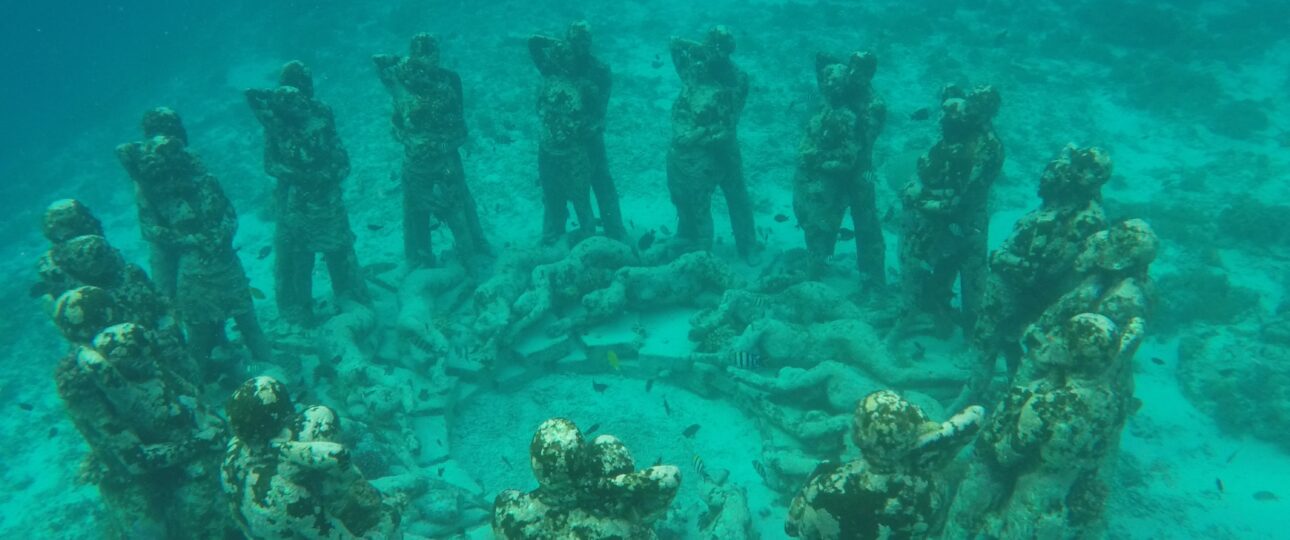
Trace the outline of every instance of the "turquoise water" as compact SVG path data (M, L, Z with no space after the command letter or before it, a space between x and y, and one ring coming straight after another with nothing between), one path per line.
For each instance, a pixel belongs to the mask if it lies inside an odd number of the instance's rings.
M750 534L778 539L802 475L760 470L788 458L857 460L853 443L835 450L777 429L813 411L834 417L873 390L892 387L939 422L947 418L973 361L964 333L887 338L901 309L901 191L939 136L941 86L991 84L1003 102L992 125L1007 154L989 197L989 247L999 247L1020 217L1039 206L1036 187L1046 165L1068 143L1103 148L1115 164L1101 195L1108 220L1145 219L1161 243L1150 273L1156 292L1145 339L1130 361L1138 407L1100 469L1107 483L1105 524L1089 534L1114 538L1278 538L1290 471L1290 364L1289 237L1282 222L1290 189L1290 114L1284 103L1290 47L1280 26L1290 12L1282 2L979 2L520 2L250 3L150 2L10 7L0 28L5 84L1 85L0 234L8 316L0 322L5 361L0 363L1 438L8 449L0 476L0 534L74 539L111 533L114 514L80 466L90 447L69 419L52 374L70 346L49 321L50 301L29 295L37 260L48 247L39 219L51 201L75 197L92 209L124 259L148 268L149 246L140 235L134 190L113 149L138 139L141 113L160 105L182 114L191 149L217 179L238 213L235 247L257 297L254 310L275 348L270 361L249 359L240 340L215 352L220 365L199 395L218 415L239 381L265 373L285 382L298 404L326 404L340 413L353 462L381 491L406 493L402 529L410 537L489 537L493 500L502 490L538 487L525 458L535 430L547 418L563 417L623 440L641 469L660 461L679 467L683 480L669 511L653 523L660 538L698 538L710 485L746 493ZM666 246L678 227L666 177L673 102L682 88L667 48L672 35L699 40L718 23L729 26L737 44L733 59L750 80L737 135L761 253L748 259L737 254L724 197L715 197L713 259L732 276L675 297L633 298L605 315L587 319L581 297L601 287L580 284L547 311L527 311L542 282L532 268L562 262L594 281L625 267L657 268L675 260L640 241L646 234ZM333 300L327 272L314 270L318 321L290 325L278 310L274 281L273 179L264 173L264 131L245 103L244 89L276 87L279 68L292 59L311 66L317 98L331 107L351 165L343 188L359 264L372 296L358 339L338 338L347 304ZM851 242L839 242L815 305L764 284L767 273L789 266L804 246L792 204L800 140L821 105L813 63L817 50L840 55L867 50L878 58L872 91L887 103L886 123L873 145L874 185L886 243L886 289L862 283ZM460 73L468 137L460 149L465 176L496 260L477 275L410 268L404 259L400 145L390 133L391 100L371 64L374 53L406 54L409 38L421 31L437 36L443 66ZM590 22L594 54L614 72L604 129L606 154L621 202L630 262L585 269L566 244L543 249L536 96L541 80L526 45L532 33L559 36L577 18ZM703 312L734 302L725 291L745 289L764 311L725 334L704 326ZM846 371L774 396L746 389L771 387L828 360ZM850 340L834 348L795 342L792 331L827 321ZM506 309L498 328L484 323L478 287L492 278ZM432 233L442 267L458 264L446 226ZM945 476L952 485L977 458L965 451ZM761 366L727 366L738 351L756 351ZM434 400L371 397L429 390ZM778 341L745 330L763 318L786 326L755 327ZM356 368L382 374L359 382L344 376ZM125 534L142 538L163 533L141 526Z

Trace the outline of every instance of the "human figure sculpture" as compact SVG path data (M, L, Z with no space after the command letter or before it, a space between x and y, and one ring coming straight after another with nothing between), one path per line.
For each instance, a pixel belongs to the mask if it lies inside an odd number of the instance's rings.
M244 534L251 539L286 539L315 540L343 538L401 539L399 512L394 502L387 499L366 480L354 464L348 448L339 442L341 435L340 419L332 409L324 406L310 406L298 412L285 386L271 377L261 376L246 381L234 393L226 407L233 439L229 442L222 473L223 487L233 516Z
M929 315L939 332L943 333L955 323L966 329L971 329L979 309L985 283L989 217L988 198L990 188L1000 173L1004 157L1003 145L995 135L992 122L1000 106L999 94L990 86L981 86L970 91L950 84L942 91L941 139L918 160L917 177L905 187L901 195L904 211L900 249L902 287L907 298L906 308L913 315ZM960 311L956 313L951 304L955 280L960 282Z
M232 243L238 223L234 208L217 181L187 147L187 136L180 117L172 110L162 107L147 112L142 123L145 140L117 146L117 156L134 182L141 227L152 248L154 274L170 292L196 358L208 357L215 346L226 340L224 325L229 318L234 320L252 356L259 361L269 361L270 348L258 321L252 300L248 278Z
M823 261L834 253L844 213L849 209L854 229L858 268L865 280L878 286L885 283L885 247L877 209L872 159L873 145L885 122L886 108L882 100L874 96L870 83L876 69L876 59L869 53L856 52L844 61L826 54L818 54L816 60L817 83L824 100L820 110L811 120L800 146L798 167L794 182L793 209L804 235L813 266L817 272Z
M945 535L949 539L1014 538L1092 539L1106 537L1101 521L1108 490L1104 479L1106 467L1114 467L1119 437L1132 406L1132 383L1125 385L1121 377L1141 337L1139 320L1122 328L1106 316L1084 312L1066 320L1043 345L1030 350L1021 372L1026 376L1017 378L984 426L974 448L973 461L955 497Z
M978 361L977 370L968 386L968 400L975 401L984 397L998 356L1002 354L1006 358L1009 375L1015 374L1022 355L1021 338L1026 327L1037 319L1060 295L1076 286L1076 260L1088 238L1107 226L1101 203L1100 188L1111 176L1111 160L1103 150L1095 147L1081 148L1069 144L1048 164L1039 183L1040 207L1024 216L1014 225L1012 234L993 252L982 305L972 336L973 349Z
M617 191L609 171L604 142L604 123L612 82L611 69L592 55L589 25L583 20L571 24L564 39L534 34L528 41L532 59L542 77L537 100L537 110L541 126L539 140L539 177L543 193L543 243L553 244L563 236L569 215L568 206L573 206L578 223L575 240L593 234L596 218L591 207L590 192L594 192L602 231L609 237L624 241L626 234L622 221Z
M42 217L42 233L51 244L50 248L40 256L37 262L37 274L40 280L32 290L33 296L42 296L54 301L64 292L82 284L70 276L55 262L55 253L63 243L80 236L104 236L100 220L80 201L73 199L61 199L50 204Z
M573 538L604 540L624 538L651 539L657 538L650 525L666 512L680 486L681 476L676 466L656 465L637 472L630 452L623 443L611 435L601 435L588 443L576 425L567 419L555 418L541 423L530 445L530 463L540 488L530 493L513 490L504 491L496 497L492 526L495 536L502 540Z
M197 389L172 371L153 339L155 334L134 322L101 327L116 318L110 298L101 289L82 287L63 294L55 321L74 344L69 354L59 362L55 371L55 385L71 419L90 449L85 475L99 490L108 508L108 537L132 538L144 531L154 531L159 537L221 540L234 530L228 516L209 503L219 493L218 472L226 430L225 423L199 403Z
M378 55L373 57L380 79L393 98L393 135L405 148L402 177L404 216L404 237L405 257L411 266L432 266L435 260L431 240L431 217L447 226L453 236L455 249L466 266L471 266L477 257L489 254L489 248L480 223L474 199L466 182L459 149L467 140L461 80L457 73L441 66L437 40L425 33L412 37L408 56Z
M688 250L710 250L715 239L710 205L713 192L719 187L726 199L737 251L743 258L753 255L757 248L752 209L743 173L737 134L737 125L748 94L749 86L747 75L730 60L736 46L733 35L725 26L717 26L709 31L703 43L674 37L671 43L672 61L684 87L672 106L673 135L667 158L668 187L678 215L676 238Z
M931 422L918 406L908 402L892 391L882 390L868 395L857 404L851 433L852 439L861 452L861 459L820 469L792 501L784 531L791 537L815 540L886 538L914 539L934 538L940 528L942 512L948 501L942 470L957 453L972 440L984 418L984 410L978 406L969 407L942 423Z
M275 292L280 313L291 321L307 321L312 313L312 276L316 254L323 253L337 298L367 303L370 297L354 250L355 239L343 200L341 183L350 171L349 158L340 140L331 108L315 98L311 72L303 63L292 61L283 66L277 88L246 90L246 97L251 109L265 130L265 172L277 179L273 194L277 223L275 233Z

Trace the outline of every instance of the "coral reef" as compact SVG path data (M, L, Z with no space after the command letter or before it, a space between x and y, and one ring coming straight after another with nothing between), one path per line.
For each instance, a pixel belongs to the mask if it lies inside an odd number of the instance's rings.
M1286 399L1290 381L1290 340L1285 330L1287 317L1283 315L1268 325L1256 336L1241 336L1223 335L1211 330L1183 337L1179 342L1178 353L1177 379L1184 394L1193 405L1213 418L1222 430L1235 434L1248 434L1271 442L1290 452L1290 399Z
M573 537L591 539L634 538L657 538L650 525L664 514L680 486L681 478L678 468L670 465L658 465L639 471L624 444L611 435L600 435L588 444L578 427L568 420L557 418L546 421L536 430L530 448L532 470L541 487L530 494L510 489L498 495L494 506L493 532L499 539L549 539Z
M861 452L861 458L820 471L805 485L791 504L785 530L792 537L819 540L861 538L933 538L938 532L948 489L940 470L975 436L985 412L978 406L970 407L941 424L930 421L920 408L888 389L870 393L856 405L851 431L852 440Z
M340 443L340 419L332 409L322 406L309 406L298 412L285 386L272 378L261 376L247 381L234 392L226 407L232 435L222 469L222 481L232 514L248 538L290 538L313 539L348 538L401 539L399 502L389 500L366 480L351 460L349 449Z

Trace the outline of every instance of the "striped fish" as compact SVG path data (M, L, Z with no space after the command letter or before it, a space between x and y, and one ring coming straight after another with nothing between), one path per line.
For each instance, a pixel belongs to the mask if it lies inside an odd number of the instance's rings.
M752 370L760 368L762 364L762 359L760 355L754 352L746 351L737 351L731 354L731 363L736 367L747 370Z
M700 477L707 479L706 466L704 461L699 454L694 454L692 458L692 463L693 467Z

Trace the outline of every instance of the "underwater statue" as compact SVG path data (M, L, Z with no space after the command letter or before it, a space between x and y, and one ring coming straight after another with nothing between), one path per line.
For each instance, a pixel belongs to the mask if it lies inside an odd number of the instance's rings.
M51 244L50 248L39 257L37 264L37 275L40 281L32 288L32 295L46 298L51 302L64 292L83 284L70 276L55 262L55 254L65 242L80 236L104 236L101 222L83 203L74 199L61 199L50 204L42 216L42 233Z
M1006 358L1009 377L1015 374L1022 355L1021 338L1024 330L1064 293L1077 285L1076 260L1089 237L1107 227L1101 203L1101 187L1111 176L1112 163L1105 151L1096 147L1081 148L1069 144L1047 166L1039 182L1040 207L1024 216L1014 225L1012 234L991 255L989 272L980 311L971 338L977 360L976 371L968 387L966 400L976 402L985 396L999 354Z
M1100 314L1082 313L1065 320L1041 346L1030 349L1019 375L980 432L966 479L960 485L951 508L945 537L950 539L1009 538L1091 539L1107 537L1102 517L1109 490L1106 476L1115 467L1119 436L1132 409L1132 375L1127 366L1141 338L1142 320L1136 319L1123 326Z
M885 122L886 107L882 100L874 96L870 83L876 69L876 58L868 53L854 52L844 61L823 53L816 56L817 81L823 100L822 108L810 121L807 132L800 145L798 169L794 179L793 202L794 213L803 231L815 273L834 252L844 214L849 208L854 230L858 269L866 282L877 285L885 284L885 247L877 209L872 158L873 145Z
M593 191L600 212L599 221L605 235L622 241L627 237L623 226L617 191L609 171L604 142L604 122L612 84L610 68L592 55L590 26L583 20L571 24L564 39L534 34L528 41L532 59L542 77L537 99L537 110L540 122L539 153L539 177L542 188L544 210L543 243L553 244L564 234L571 204L578 222L575 241L594 233L596 220L591 207L590 195Z
M83 479L97 486L108 510L108 538L135 538L139 537L225 539L235 528L225 512L211 502L219 497L218 473L227 432L223 421L199 403L197 388L172 371L171 361L153 339L156 334L135 323L111 324L118 317L108 293L95 287L81 287L62 294L54 319L73 346L54 371L57 391L72 422L90 449L82 470Z
M968 407L943 423L930 421L920 408L890 390L870 393L856 405L851 432L852 441L861 451L861 459L841 464L822 465L792 501L784 530L789 536L811 540L910 539L935 538L941 526L949 490L943 470L962 448L972 441L984 418L984 409L978 406Z
M988 201L990 189L1002 169L1005 150L993 131L992 120L1000 108L1000 96L991 86L980 86L969 91L955 85L948 85L942 91L941 139L918 160L917 178L904 187L901 197L904 209L900 246L902 288L906 297L907 325L911 318L929 316L938 334L948 333L954 323L969 330L973 327L985 286L987 264L989 216ZM951 305L955 280L960 282L960 310L957 314Z
M340 140L331 108L315 98L311 72L304 64L293 60L282 68L278 87L270 89L249 89L245 94L250 107L265 130L265 171L277 180L273 193L277 223L275 233L275 291L280 314L289 320L300 322L310 320L312 313L312 275L317 253L322 253L327 265L334 292L338 298L363 303L369 302L369 295L354 249L355 240L344 203L341 183L350 171L349 157Z
M457 73L440 66L440 56L437 41L427 34L419 34L412 38L407 56L377 55L373 57L380 79L392 96L394 109L392 120L394 136L405 148L402 176L405 257L411 266L433 266L434 260L431 238L431 217L446 225L452 233L456 252L466 266L470 267L475 258L487 255L490 249L480 224L475 201L466 182L459 149L467 140L461 80Z
M726 200L737 251L743 257L750 257L758 250L752 210L743 171L736 128L749 91L748 75L730 60L735 48L734 36L727 27L718 26L710 30L702 43L674 37L670 45L673 64L684 86L672 106L672 138L667 158L668 189L678 214L676 237L682 250L710 250L714 240L711 199L715 189L720 188Z
M222 471L223 488L233 516L244 534L251 539L290 538L304 540L359 538L387 540L401 538L400 513L395 504L369 483L355 465L348 448L341 442L340 419L331 408L315 405L298 412L285 386L271 377L261 376L244 382L228 401L226 409L233 438L229 443Z
M600 435L590 442L586 441L581 431L570 420L555 418L543 422L535 434L530 446L532 469L540 487L529 493L509 489L496 496L492 531L501 540L576 538L588 540L631 539L656 539L652 524L666 513L680 486L681 478L677 466L658 465L638 471L629 451L623 443L611 435Z
M236 212L216 179L187 147L187 135L179 115L168 108L161 107L146 112L142 124L145 140L117 146L117 156L134 183L139 218L144 237L151 245L154 276L172 297L195 357L208 358L215 347L226 340L225 323L233 319L252 357L258 361L270 361L270 347L257 318L246 273L232 243L238 224Z

